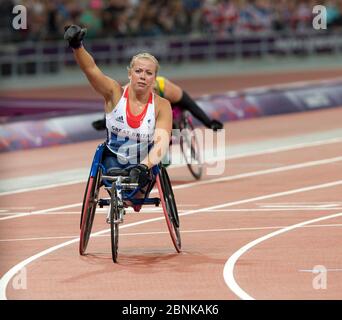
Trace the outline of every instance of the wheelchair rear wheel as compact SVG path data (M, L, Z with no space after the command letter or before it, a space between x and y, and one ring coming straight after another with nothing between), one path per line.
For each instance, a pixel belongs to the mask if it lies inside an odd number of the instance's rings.
M100 172L99 169L94 177L89 176L85 192L82 209L81 218L80 238L79 251L80 255L84 255L88 244L95 215L99 191L100 181Z
M182 121L180 125L180 130L185 130L185 135L183 131L182 132L180 142L180 146L183 154L186 161L187 166L195 179L199 180L202 175L202 165L200 155L200 150L199 146L198 141L195 134L194 128L189 115L184 112Z
M179 227L180 226L178 213L176 204L172 188L168 174L165 168L161 166L159 175L156 178L157 185L159 192L166 221L169 232L173 243L177 252L181 252L181 238L180 234Z

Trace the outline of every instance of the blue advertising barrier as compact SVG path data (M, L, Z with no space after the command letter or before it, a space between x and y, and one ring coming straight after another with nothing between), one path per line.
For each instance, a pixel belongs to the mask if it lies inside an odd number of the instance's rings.
M342 106L342 79L310 82L278 86L257 88L234 92L229 92L201 97L196 101L211 118L219 119L224 122L240 120L258 117L329 108ZM51 110L39 114L39 108L34 112L27 112L28 116L15 117L15 121L3 123L0 127L1 138L0 143L0 152L49 146L95 139L104 139L105 131L95 131L90 123L103 117L102 102L91 100L87 101L63 100L57 101L46 101L46 105L53 106ZM41 100L28 99L25 107L43 105ZM25 106L25 101L21 100L16 104L13 100L9 100L16 108ZM79 108L75 111L75 102ZM7 104L3 99L0 104ZM195 125L200 123L195 119Z
M257 117L304 111L342 106L342 79L336 79L334 80L318 81L297 83L297 84L255 88L237 92L230 92L202 97L197 100L199 104L209 115L217 117L224 121L230 121L239 120Z

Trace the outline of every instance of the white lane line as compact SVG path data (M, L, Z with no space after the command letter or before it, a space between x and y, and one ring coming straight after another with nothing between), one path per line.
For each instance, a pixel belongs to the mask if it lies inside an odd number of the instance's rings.
M223 209L211 210L211 212L258 212L287 211L313 211L342 210L342 206L337 204L330 204L332 205L316 206L307 206L301 207L291 206L287 207L269 206L262 206L258 208L251 208L229 209ZM74 211L58 211L56 207L56 211L42 212L41 211L40 215L80 215L80 210ZM158 207L150 207L148 208L144 208L139 212L145 214L162 212L162 208ZM29 212L8 212L4 213L0 213L0 217L2 215L7 216L25 214L29 214ZM109 208L96 208L96 214L107 214ZM180 207L186 207L177 204L177 208L179 213L186 212L186 209L180 209ZM127 214L134 213L133 209L129 207L125 210ZM81 206L81 202L79 205Z
M312 206L319 205L329 205L329 206L333 204L333 205L342 205L342 202L334 201L332 204L331 200L330 202L295 202L294 200L294 202L280 203L276 202L278 203L271 202L273 203L257 203L255 204L261 207L269 205L299 205L297 206L306 205L314 205Z
M191 215L199 212L203 212L228 206L232 206L244 203L254 202L256 201L268 199L276 197L320 189L323 188L327 188L335 186L342 185L342 179L337 181L331 182L323 184L310 186L297 189L288 190L288 191L271 194L266 195L242 200L233 202L230 202L205 208L192 210L179 215L182 216ZM10 270L6 272L0 280L0 300L6 300L6 289L8 284L12 277L16 275L20 270L32 262L59 249L78 242L80 239L74 239L55 246L51 247L32 256L13 266ZM120 229L122 229L144 224L157 221L164 220L164 217L159 217L157 218L149 219L121 226ZM92 237L104 234L110 231L110 229L105 229L92 234L91 233L91 238Z
M269 227L255 227L233 228L207 229L186 230L182 230L180 234L195 233L201 233L206 232L210 233L215 232L242 231L254 231L274 229L281 229L287 226L271 226ZM63 239L74 239L79 238L79 235L75 236L64 236L44 237L22 238L4 239L0 239L0 242L7 242L30 241L54 240ZM149 232L124 233L120 233L120 237L123 236L132 236L149 235L153 235L168 234L168 231L153 231ZM304 226L301 228L313 228L334 227L342 227L342 224L318 224L320 225ZM93 236L97 238L104 237L109 237L109 234Z
M342 269L337 268L335 269L329 268L331 269L327 268L324 270L327 272L338 272L342 271ZM303 269L305 270L297 270L300 272L304 272L317 273L318 271L319 270L311 269L313 270L307 269Z
M342 210L342 207L335 208L331 208L329 207L327 208L270 208L260 209L262 208L254 209L250 208L246 209L223 209L211 210L211 212L270 212L291 211L295 212L300 211L333 211L337 210L338 211Z
M229 160L238 159L246 157L257 156L267 154L293 150L318 146L323 146L327 144L331 144L338 143L342 142L342 137L335 137L337 138L332 138L317 140L312 142L308 142L296 143L284 146L275 147L267 148L263 150L254 151L247 151L235 154L229 154L224 156L208 157L205 158L207 163ZM176 164L169 167L171 168L177 168L186 166L186 164L182 164L178 165ZM231 144L230 148L234 148L236 146ZM221 155L221 149L216 153ZM224 148L229 150L227 146Z
M26 214L27 212L27 211L25 212L10 212L12 213L8 212L4 213L0 213L0 216L4 216L17 215L15 216L22 214Z
M338 211L342 210L342 207L335 207L333 208L329 207L325 207L319 208L314 207L310 208L263 208L265 209L258 208L254 209L250 208L246 209L223 209L211 210L211 212L270 212L291 211L295 212L300 211ZM57 215L55 216L64 215L80 215L80 211L57 211L55 212L41 213L41 215ZM152 214L162 212L162 208L158 210L144 210L146 211L141 210L140 213L147 214ZM107 214L107 211L98 211L97 209L96 214ZM10 213L12 214L7 213L6 216L11 215L16 215L22 213ZM184 209L182 210L178 209L178 213L182 213L187 211ZM132 211L127 211L127 213L133 213L133 209Z
M33 211L31 212L18 214L16 215L12 215L0 218L0 222L2 220L8 220L10 219L22 217L35 215L44 214L55 211L60 210L72 208L80 206L82 206L82 203L75 203L77 204L73 204L56 207L47 209Z
M80 211L75 212L75 211L71 212L57 211L60 210L67 209L77 207L81 207L83 203L75 203L77 204L73 204L62 206L46 209L39 210L30 212L16 213L6 213L6 217L0 217L0 221L2 220L6 220L23 217L28 216L36 215L59 214L79 214L80 216ZM153 212L162 212L162 208L160 207L152 207L148 209L143 209L142 208L141 213ZM107 213L108 208L104 209L99 208L98 207L97 212L102 213ZM133 212L135 211L131 208L127 208L127 212ZM179 212L185 211L185 209L183 210L179 210Z
M334 204L314 205L304 205L292 204L284 205L274 204L271 204L267 205L260 206L263 208L275 208L294 209L301 208L305 209L306 208L311 209L318 208L316 209L325 208L330 208L339 206L338 204Z
M220 161L236 159L247 157L279 152L304 148L336 143L342 142L342 138L337 138L332 138L323 140L319 140L312 142L297 143L285 146L278 147L274 148L267 148L261 151L248 151L234 155L226 155L223 157L206 157L207 162L216 161ZM87 178L82 179L78 179L73 181L57 183L48 185L33 187L19 189L17 190L0 192L0 196L10 195L20 193L42 190L52 188L82 183L86 182ZM169 169L172 169L186 166L186 164L179 165L171 165Z
M306 221L289 226L261 237L250 242L245 245L238 250L232 255L230 257L225 264L223 271L223 276L226 283L229 288L240 298L244 300L256 300L240 287L236 281L234 277L234 270L236 263L240 257L252 248L264 241L268 240L271 238L279 235L310 224L325 220L336 218L342 216L342 212L335 214Z
M311 161L302 163L264 170L255 171L237 175L218 178L190 183L174 186L173 189L174 190L182 189L197 186L216 183L218 182L229 181L240 179L268 174L281 172L321 165L342 161L342 157L335 157L331 158L314 161ZM76 207L82 205L82 203L77 203L64 206L47 209L44 209L22 214L3 217L0 218L0 220L7 220L22 217L39 214L45 214L43 213L59 210ZM154 188L151 193L152 194L158 192Z
M87 181L87 178L83 179L80 179L68 182L58 183L42 186L32 187L24 188L16 190L0 192L0 196L3 196L15 194L29 192L42 190L64 186L72 185L80 183L83 183Z
M254 209L250 208L243 209L223 209L211 210L211 212L270 212L291 211L295 212L300 211L338 211L342 210L342 207L335 207L333 208L329 207L325 207L319 208L314 207L310 208L263 208L265 209L258 208ZM41 215L57 215L55 216L64 215L80 215L80 211L57 211L55 212L41 213ZM147 214L152 214L162 212L162 209L156 210L146 210L145 211L141 210L140 213ZM100 211L96 210L96 214L103 214L103 215L107 214L107 211ZM178 213L188 212L184 209L182 210L178 209ZM6 215L15 215L21 213L10 213L12 214L7 213ZM127 211L127 213L132 213L135 211Z
M35 241L50 240L67 239L74 239L79 238L79 235L75 236L62 236L44 237L35 237L29 238L5 239L0 239L0 242L8 242L25 241Z
M190 183L174 186L173 189L180 189L208 184L212 184L213 183L230 181L238 179L242 179L256 176L268 174L281 172L305 168L309 167L322 165L342 161L342 157L340 156L326 159L311 161L297 164L289 165L284 166L270 169L262 170L240 174L237 175L218 178L206 180Z
M25 207L22 206L18 207L1 207L0 211L14 210L29 209L33 209L36 207Z

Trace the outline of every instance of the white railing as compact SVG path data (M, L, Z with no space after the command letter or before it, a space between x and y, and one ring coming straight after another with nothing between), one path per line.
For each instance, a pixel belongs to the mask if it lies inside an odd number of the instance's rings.
M299 54L312 55L324 52L331 53L342 53L342 37L337 33L313 32L302 34L287 34L281 35L272 33L260 35L218 38L213 36L201 37L178 37L115 39L86 40L86 47L93 55L98 63L117 64L127 64L133 54L142 51L147 51L157 56L162 63L184 62L197 60L210 61L222 59L228 59L274 55L288 55ZM66 42L61 40L54 42L28 42L16 44L5 44L0 47L0 77L12 77L29 74L55 73L66 69L75 63L71 51L67 46Z

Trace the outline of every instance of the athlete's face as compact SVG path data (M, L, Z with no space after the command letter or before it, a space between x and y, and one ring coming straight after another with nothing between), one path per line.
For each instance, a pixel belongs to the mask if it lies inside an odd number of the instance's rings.
M140 58L135 60L132 67L129 71L129 75L130 83L134 90L138 93L143 93L152 90L155 84L156 76L156 65L152 60L144 58Z

